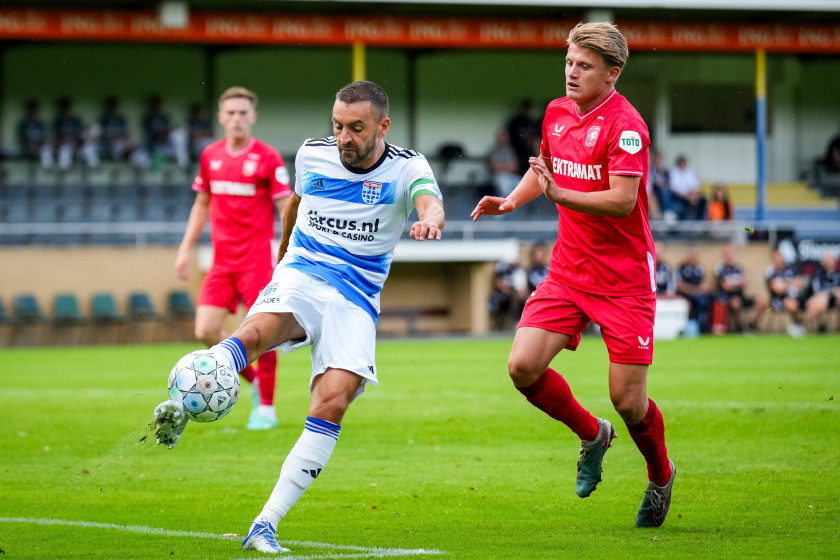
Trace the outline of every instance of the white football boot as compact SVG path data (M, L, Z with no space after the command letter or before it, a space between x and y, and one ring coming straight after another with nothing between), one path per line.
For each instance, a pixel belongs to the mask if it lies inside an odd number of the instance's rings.
M156 435L157 444L162 444L172 448L179 440L188 420L181 402L169 399L159 404L154 410L155 435Z

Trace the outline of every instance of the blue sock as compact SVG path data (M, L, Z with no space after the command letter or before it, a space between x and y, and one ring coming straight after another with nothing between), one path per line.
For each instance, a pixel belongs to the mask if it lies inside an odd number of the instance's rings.
M209 349L212 351L218 352L225 356L238 373L248 365L247 356L243 345L240 340L235 337L229 337Z

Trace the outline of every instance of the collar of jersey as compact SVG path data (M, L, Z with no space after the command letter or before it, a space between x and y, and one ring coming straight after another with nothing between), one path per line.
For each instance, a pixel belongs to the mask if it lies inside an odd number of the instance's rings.
M390 146L386 141L385 148L382 155L379 159L375 164L368 168L361 168L354 166L349 165L339 158L340 161L345 168L349 171L353 173L360 174L366 174L371 172L378 168L387 158L390 150Z
M579 114L576 105L575 108L575 112L579 119L582 120L586 118L590 115L604 107L615 95L617 91L614 87L609 96L597 106L586 113L587 114L581 115Z

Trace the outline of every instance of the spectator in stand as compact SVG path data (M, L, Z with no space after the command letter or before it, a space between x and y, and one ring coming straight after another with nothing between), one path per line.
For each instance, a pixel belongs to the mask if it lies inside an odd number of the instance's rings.
M195 102L190 105L189 116L187 122L187 128L189 140L189 154L192 161L197 161L205 147L214 142L214 129L213 122L205 106L199 102Z
M537 287L547 276L549 272L548 268L549 264L550 255L547 244L543 241L539 241L532 246L530 253L530 266L527 277L529 291L533 292Z
M837 257L832 251L826 251L821 262L817 267L811 278L811 294L805 303L804 319L808 324L815 323L818 331L822 332L826 331L826 312L830 309L836 307L840 301L840 271L837 266Z
M788 334L796 338L802 337L805 332L800 320L801 300L803 284L802 279L797 273L794 267L786 263L784 257L780 251L776 250L771 254L771 262L765 273L769 297L769 311L777 313L787 313L792 321L788 325L787 330ZM758 308L762 310L768 306L762 305Z
M721 183L715 183L713 187L711 198L708 203L707 218L711 221L727 221L734 218L734 208L729 198L727 187Z
M26 160L40 163L43 168L50 168L53 164L53 151L48 138L47 128L41 116L40 109L40 102L36 99L29 99L26 104L24 116L18 124L17 132L20 154Z
M131 141L127 120L122 112L119 98L115 96L110 96L105 99L103 113L98 122L98 132L99 156L103 159L118 162L129 160L138 167L144 167L148 165L148 154Z
M840 131L829 141L826 151L825 160L826 169L831 172L840 172Z
M518 262L497 261L492 290L488 300L488 307L491 317L491 327L495 330L503 330L514 328L518 322L526 299L528 295L528 286L527 273Z
M518 167L520 176L524 174L530 169L529 158L535 155L534 148L534 140L541 137L541 124L533 115L533 102L529 99L523 99L520 103L517 113L508 121L506 126L510 142L517 155Z
M754 304L753 299L745 295L745 289L747 285L747 277L741 265L736 262L736 248L732 245L728 245L723 248L722 261L715 266L716 292L713 313L713 321L712 332L716 334L723 334L729 330L729 326L731 323L735 332L743 332L746 326L749 330L754 330L755 324L751 319L744 326L743 310L751 308Z
M59 168L68 169L79 156L90 166L95 166L98 162L95 145L89 135L81 119L74 111L72 100L67 96L57 99L57 114L53 123L54 139L55 145L54 150L57 155Z
M653 153L652 163L649 169L648 182L648 191L653 193L653 197L657 202L659 213L659 217L670 223L676 221L676 215L673 210L672 206L671 191L669 177L669 170L664 163L664 158L661 152L657 151Z
M142 125L145 137L145 146L150 155L152 168L159 168L164 160L169 159L173 160L181 167L186 168L189 164L188 133L185 127L174 127L170 118L164 107L163 99L156 94L148 100L148 109L142 120Z
M681 220L701 220L705 218L706 212L706 200L700 192L700 182L694 170L689 167L686 156L680 155L676 161L676 165L669 170L669 181L671 193L672 207L677 216Z
M656 243L655 247L656 261L655 277L656 279L656 294L657 298L674 298L676 295L676 284L673 270L664 259L664 246L660 243Z
M496 196L506 197L517 185L521 177L519 173L519 165L516 152L511 144L509 135L506 129L502 129L497 132L496 141L494 146L488 154L488 163L492 177L493 184Z
M708 333L710 328L709 316L710 296L710 289L705 280L705 274L699 258L699 252L696 247L692 247L687 254L683 263L679 266L676 276L677 284L676 291L678 295L686 299L689 303L689 320L695 320L699 326L700 332Z

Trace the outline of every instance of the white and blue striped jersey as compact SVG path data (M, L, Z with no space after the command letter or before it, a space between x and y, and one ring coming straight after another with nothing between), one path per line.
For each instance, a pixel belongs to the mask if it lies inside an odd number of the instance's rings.
M418 196L430 194L443 199L432 171L425 157L420 153L388 144L380 160L372 168L360 169L345 165L340 159L335 136L320 139L308 139L298 151L295 163L296 176L295 192L301 199L289 246L281 265L293 267L324 279L377 320L379 312L379 295L390 268L395 248Z

